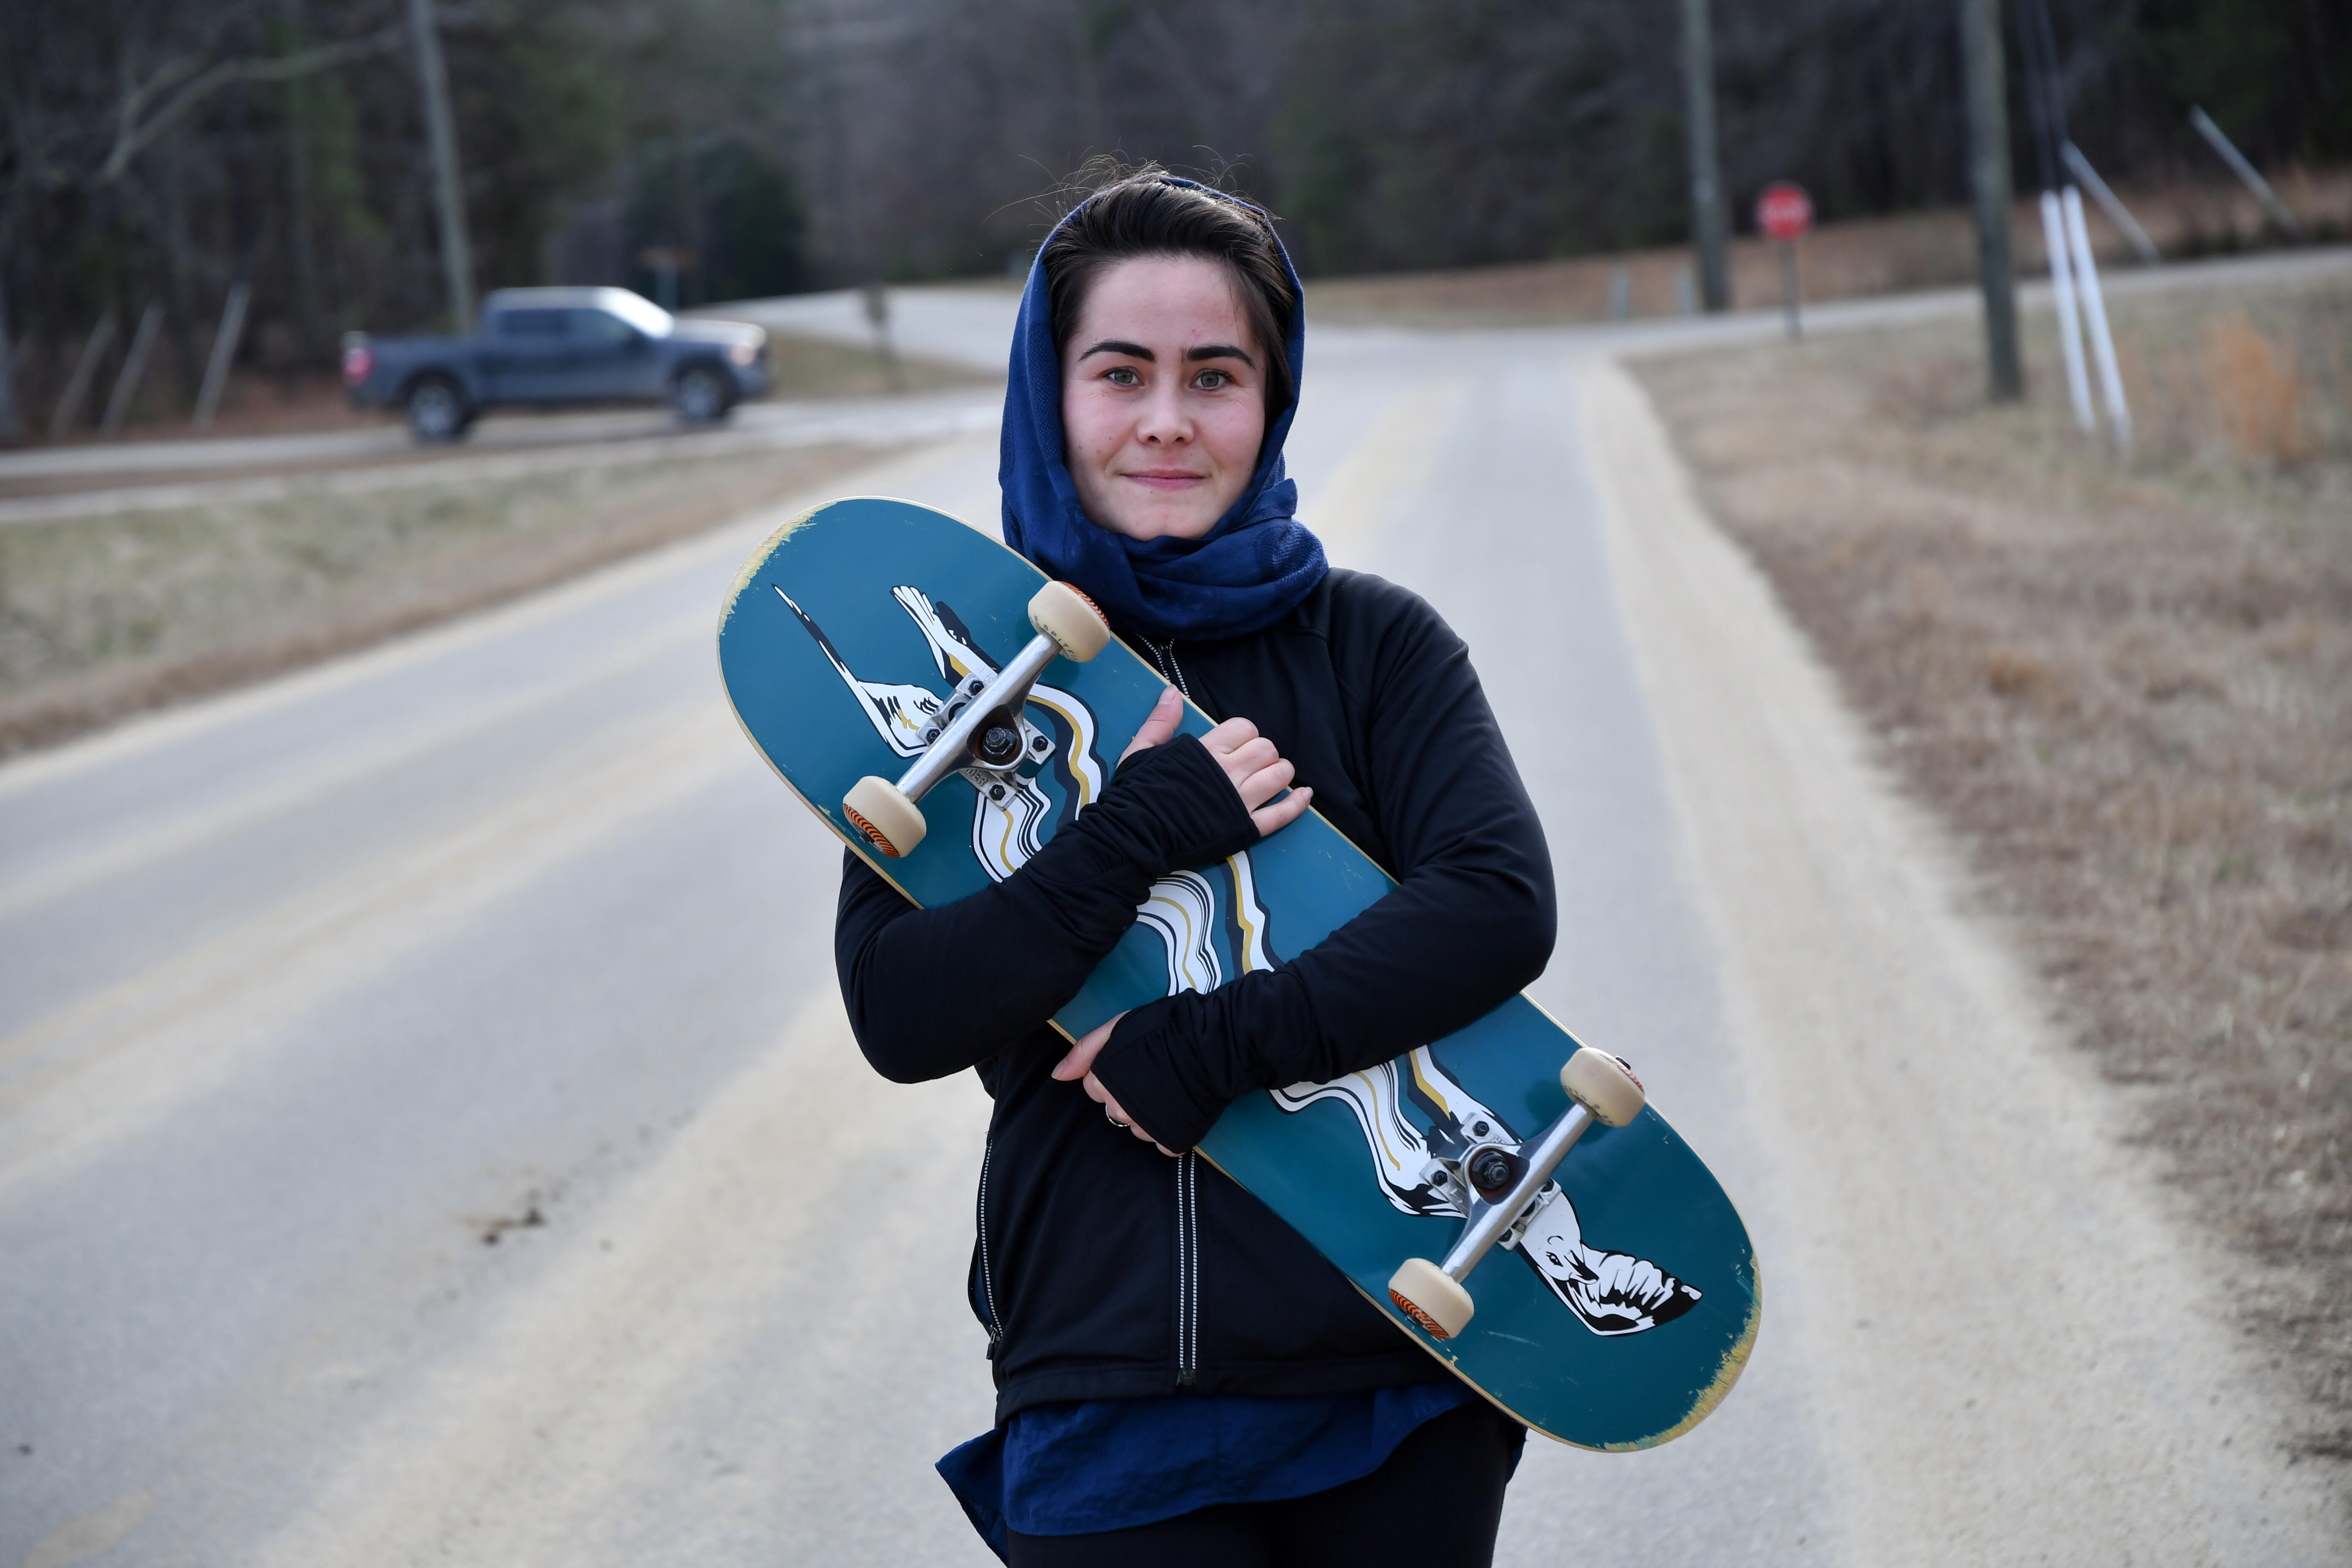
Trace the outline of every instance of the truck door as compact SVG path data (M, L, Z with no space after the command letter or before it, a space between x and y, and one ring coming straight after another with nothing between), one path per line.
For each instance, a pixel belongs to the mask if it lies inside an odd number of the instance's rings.
M566 360L572 348L567 340L565 309L509 308L493 313L482 340L481 362L490 401L507 403L543 403L560 401L566 397Z
M610 400L658 396L660 359L649 339L618 316L598 308L574 308L567 310L567 339L571 348L571 395L583 399Z

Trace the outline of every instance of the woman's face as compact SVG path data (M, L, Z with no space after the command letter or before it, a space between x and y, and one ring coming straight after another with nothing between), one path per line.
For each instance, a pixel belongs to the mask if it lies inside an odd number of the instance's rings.
M1063 423L1066 462L1085 513L1095 523L1137 540L1203 536L1243 493L1255 467L1265 427L1264 348L1248 329L1230 271L1205 258L1145 257L1116 262L1097 274L1081 309L1076 330L1063 350Z

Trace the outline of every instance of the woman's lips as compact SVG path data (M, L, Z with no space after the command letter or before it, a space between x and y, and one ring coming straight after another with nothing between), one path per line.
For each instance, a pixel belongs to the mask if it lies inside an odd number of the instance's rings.
M1154 489L1177 489L1205 482L1208 476L1183 470L1156 469L1128 472L1121 477Z

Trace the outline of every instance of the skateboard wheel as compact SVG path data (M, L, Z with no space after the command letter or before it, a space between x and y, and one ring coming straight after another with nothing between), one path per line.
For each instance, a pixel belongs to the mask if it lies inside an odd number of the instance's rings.
M1389 1286L1391 1301L1434 1339L1446 1340L1459 1334L1475 1314L1475 1302L1465 1288L1427 1259L1414 1258L1407 1260L1393 1275Z
M1067 584L1053 580L1034 594L1027 607L1033 629L1051 639L1064 656L1078 663L1092 660L1108 642L1110 632L1106 621L1089 598Z
M861 779L844 797L843 808L853 826L887 857L902 858L921 843L928 825L919 806L888 781L870 774Z
M1605 1052L1580 1047L1563 1068L1559 1078L1563 1088L1572 1100L1585 1106L1601 1123L1612 1127L1623 1127L1638 1115L1647 1100L1643 1088L1622 1061Z

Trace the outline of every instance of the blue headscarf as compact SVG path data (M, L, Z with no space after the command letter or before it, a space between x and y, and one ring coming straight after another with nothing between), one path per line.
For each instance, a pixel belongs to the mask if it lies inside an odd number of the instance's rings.
M1303 375L1304 308L1294 310L1285 347L1293 389L1290 404L1268 427L1249 486L1213 529L1200 538L1136 541L1093 523L1084 513L1065 461L1059 345L1054 341L1048 285L1041 260L1030 268L1012 345L1001 447L1004 541L1052 576L1068 581L1088 595L1119 629L1162 638L1224 638L1259 630L1276 622L1307 595L1328 571L1321 542L1296 519L1297 486L1286 477L1282 456ZM1277 238L1276 246L1296 297L1299 280Z

